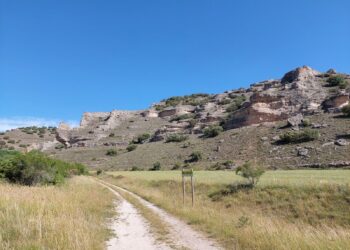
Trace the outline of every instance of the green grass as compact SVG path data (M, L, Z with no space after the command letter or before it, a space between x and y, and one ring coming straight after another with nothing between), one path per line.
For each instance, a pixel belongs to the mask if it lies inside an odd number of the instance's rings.
M278 170L274 171L268 171L262 176L258 185L260 186L273 185L282 185L301 186L312 185L335 184L350 184L350 170ZM140 171L134 171L130 172L126 171L115 171L106 173L116 176L122 175L129 178L146 180L147 181L171 180L176 181L181 181L181 171L160 171L156 172ZM195 180L197 183L212 184L230 184L236 181L244 180L241 176L236 175L234 171L195 171Z
M244 180L232 171L195 171L195 207L191 207L189 190L190 186L187 180L187 187L186 206L182 205L181 176L180 171L159 171L155 172L141 171L128 172L128 171L109 172L110 176L104 177L106 181L110 182L130 190L185 221L219 241L227 249L233 249L234 245L241 249L346 249L350 244L350 170L288 170L284 171L267 171L262 177L256 188L231 191L229 184Z

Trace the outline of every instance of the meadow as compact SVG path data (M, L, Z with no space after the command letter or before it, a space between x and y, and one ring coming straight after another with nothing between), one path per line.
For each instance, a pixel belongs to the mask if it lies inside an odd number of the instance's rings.
M336 184L350 184L350 170L292 170L288 171L284 170L277 170L275 171L268 171L262 176L258 185L260 186L273 185L281 185L296 186L313 185ZM166 180L181 181L181 171L113 171L105 173L114 176L124 176L132 179L136 179L148 181L162 181ZM243 181L242 177L236 175L234 171L195 171L195 181L199 183L208 184L230 184L236 181Z
M79 176L68 179L64 184L53 186L23 186L5 183L0 181L0 249L68 249L105 249L105 242L111 234L108 228L107 221L115 212L113 205L113 194L95 182L92 178L84 176Z
M130 190L161 207L217 240L227 249L346 249L350 244L350 170L291 170L289 171L269 171L264 174L255 189L239 190L232 190L229 184L245 181L231 171L195 171L195 178L195 206L191 207L189 192L186 198L186 204L182 206L181 176L179 171L123 171L109 172L101 178ZM186 190L190 188L188 182Z

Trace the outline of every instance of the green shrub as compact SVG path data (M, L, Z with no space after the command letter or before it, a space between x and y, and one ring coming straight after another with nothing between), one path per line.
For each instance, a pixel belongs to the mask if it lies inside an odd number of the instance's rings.
M37 151L32 151L26 154L23 154L16 151L11 152L0 153L0 176L11 182L25 185L48 184L57 184L63 182L65 178L70 176L73 174L85 174L87 171L84 165L76 163L69 163L59 160L51 158Z
M96 175L100 175L104 172L100 169L99 169L96 171Z
M109 149L106 153L107 156L116 156L117 155L117 151L114 149Z
M166 141L167 143L172 142L180 142L184 141L188 139L188 136L187 136L183 134L180 134L174 133L169 135L168 135L166 139Z
M175 96L161 101L164 102L164 105L155 105L155 109L159 111L164 109L165 108L179 105L179 104L196 106L204 104L208 102L210 95L208 94L198 93L200 94L196 94L181 96Z
M206 127L203 132L205 137L215 137L219 135L223 130L223 128L221 126L217 125L213 125Z
M192 154L190 156L189 162L197 162L201 160L202 160L202 153L197 151L196 152L192 152Z
M249 162L247 162L244 164L236 168L236 174L242 176L242 177L247 179L249 184L253 186L255 186L258 182L260 178L264 173L265 172L264 168L260 167L261 166L256 166Z
M318 139L320 135L318 131L316 130L306 129L302 131L291 131L284 134L280 136L280 142L283 143L298 143L312 141Z
M307 127L311 126L311 121L308 119L303 119L302 121L302 125L305 127Z
M46 132L46 127L42 127L38 129L40 135L41 134L45 134Z
M213 165L209 167L209 170L223 170L232 169L234 166L234 162L230 160L226 160L228 161L221 162L217 162Z
M171 119L170 118L170 122L177 121L179 121L193 118L194 116L194 114L190 113L186 114L184 114L176 116Z
M127 146L126 150L129 152L134 151L137 147L137 145L133 144L131 144Z
M153 171L159 171L161 169L161 165L160 162L155 162L157 163L152 164L154 165L148 170Z
M175 163L171 169L172 170L177 170L181 168L181 164L179 163Z
M328 86L331 87L338 86L342 89L345 89L347 87L348 83L345 79L344 77L337 75L339 76L332 76L328 78L327 83L328 81Z
M243 103L246 101L246 97L243 95L239 96L237 96L232 99L232 102L226 110L226 112L231 113L241 108Z
M57 146L56 144L55 149L60 149L58 150L65 148L65 145L61 144L58 145Z
M3 139L5 140L7 140L11 137L7 136L4 136Z
M129 170L132 171L139 171L142 169L138 168L140 167L134 166Z
M349 104L345 106L344 106L341 111L342 111L344 115L350 117L350 104Z
M141 144L143 143L151 137L149 133L144 133L142 134L137 136L137 138L132 141L132 143Z
M218 102L219 105L225 105L230 104L232 100L228 98L225 98L219 101Z
M116 135L114 133L110 133L109 136L110 137L114 137Z
M193 119L192 119L188 121L188 128L192 128L191 129L195 127L197 125L198 121L199 120Z
M15 140L8 140L7 142L11 144L15 144Z
M24 148L28 147L24 144L20 144L19 147Z

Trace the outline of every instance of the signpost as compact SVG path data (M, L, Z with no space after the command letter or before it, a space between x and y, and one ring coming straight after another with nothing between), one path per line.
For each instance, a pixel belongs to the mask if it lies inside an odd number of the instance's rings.
M191 186L192 208L194 204L194 182L193 169L182 169L182 183L183 199L183 205L185 205L185 179L186 177L190 177L191 181Z

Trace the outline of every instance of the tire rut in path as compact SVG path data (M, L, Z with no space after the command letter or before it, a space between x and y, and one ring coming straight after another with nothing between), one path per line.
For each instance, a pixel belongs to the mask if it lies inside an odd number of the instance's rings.
M163 244L156 241L154 237L150 232L150 227L146 220L144 219L133 205L127 201L116 191L107 185L99 182L102 185L111 191L114 195L118 197L118 202L116 202L117 218L112 221L111 228L116 235L116 237L110 239L107 243L107 250L138 250L140 249L145 250L166 250L171 249Z
M115 185L105 182L100 183L108 187L112 187L117 190L127 193L135 198L144 206L148 208L153 212L158 215L160 219L164 221L168 227L169 232L169 238L177 248L182 248L194 250L211 250L222 249L216 242L206 237L202 234L192 229L189 225L166 212L153 204L149 202L137 195L125 189Z

